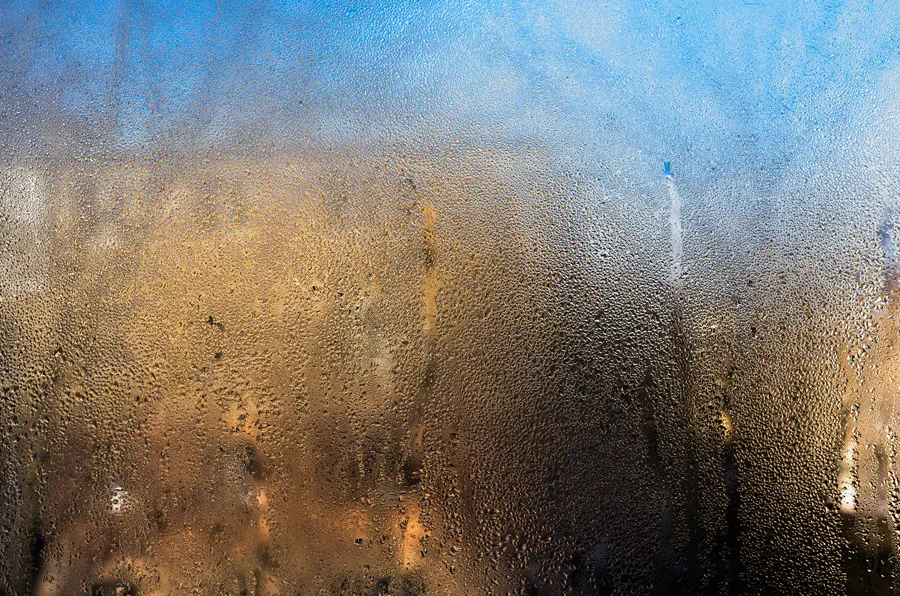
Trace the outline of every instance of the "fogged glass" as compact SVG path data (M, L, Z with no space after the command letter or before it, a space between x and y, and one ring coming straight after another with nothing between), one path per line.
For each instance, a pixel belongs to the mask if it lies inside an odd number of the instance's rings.
M307 2L47 2L10 0L0 12L0 594L131 594L891 594L900 589L898 286L900 282L900 84L896 2Z

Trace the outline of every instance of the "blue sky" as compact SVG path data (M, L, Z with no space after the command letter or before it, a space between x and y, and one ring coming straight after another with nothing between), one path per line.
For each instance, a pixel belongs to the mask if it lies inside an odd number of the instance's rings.
M137 2L108 0L64 3L13 2L1 9L9 48L1 81L8 111L16 104L50 102L64 118L88 119L121 148L137 150L163 145L206 147L218 144L267 142L286 147L297 144L443 133L588 143L612 129L638 145L675 155L700 145L728 148L737 141L756 144L764 156L788 153L816 131L840 129L857 106L871 98L881 73L893 69L898 56L894 22L900 24L899 3L837 2L606 2L584 1L458 2Z

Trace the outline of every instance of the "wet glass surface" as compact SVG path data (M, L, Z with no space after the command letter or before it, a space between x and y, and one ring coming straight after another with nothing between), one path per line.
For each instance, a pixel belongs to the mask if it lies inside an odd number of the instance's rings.
M899 308L900 66L897 2L313 2L119 2L5 2L0 13L0 594L891 594L900 589Z

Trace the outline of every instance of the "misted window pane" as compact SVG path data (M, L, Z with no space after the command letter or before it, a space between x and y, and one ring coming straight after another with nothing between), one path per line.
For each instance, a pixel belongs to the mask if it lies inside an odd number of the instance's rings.
M900 3L524 0L520 2L213 2L8 0L0 15L0 594L462 595L467 594L893 594L900 585L900 325L900 60L897 37Z

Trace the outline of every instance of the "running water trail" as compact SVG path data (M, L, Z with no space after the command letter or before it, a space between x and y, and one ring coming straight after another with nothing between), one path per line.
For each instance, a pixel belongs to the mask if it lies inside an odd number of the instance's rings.
M678 291L682 288L683 231L681 213L682 201L675 184L674 177L667 163L666 171L667 189L670 201L670 213L669 217L670 233L670 240L672 256L669 281Z

